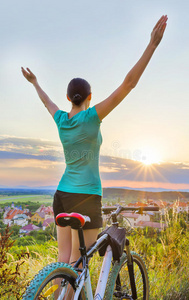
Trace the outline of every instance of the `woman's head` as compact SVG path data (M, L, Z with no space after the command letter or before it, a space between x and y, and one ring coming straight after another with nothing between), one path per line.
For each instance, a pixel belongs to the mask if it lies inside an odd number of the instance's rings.
M91 93L91 87L89 83L85 80L80 78L73 78L68 85L67 92L67 96L70 101L74 104L78 106L80 106L84 101Z

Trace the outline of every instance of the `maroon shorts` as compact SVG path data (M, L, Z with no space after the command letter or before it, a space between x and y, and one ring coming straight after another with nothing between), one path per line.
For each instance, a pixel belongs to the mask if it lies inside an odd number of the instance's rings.
M80 214L89 216L91 220L91 222L86 222L86 223L83 228L84 229L90 229L101 228L102 226L102 222L101 199L102 197L100 195L90 194L70 193L57 190L54 195L53 207L54 215L55 219L59 213L65 212L68 213L75 212L80 213Z

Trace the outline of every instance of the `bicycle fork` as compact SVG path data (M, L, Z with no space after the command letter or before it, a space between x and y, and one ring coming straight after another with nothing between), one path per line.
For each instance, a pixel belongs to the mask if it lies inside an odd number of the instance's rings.
M131 288L132 294L132 299L135 300L137 299L137 294L135 280L133 264L132 254L131 256L130 249L129 241L130 240L126 239L126 249L127 259L127 263L129 275Z

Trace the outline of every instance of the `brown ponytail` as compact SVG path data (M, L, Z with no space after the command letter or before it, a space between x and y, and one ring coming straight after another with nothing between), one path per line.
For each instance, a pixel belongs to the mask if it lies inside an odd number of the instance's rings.
M70 99L72 103L78 106L80 106L84 100L88 97L91 92L91 87L89 83L85 80L80 78L73 78L68 85L67 92L67 94Z

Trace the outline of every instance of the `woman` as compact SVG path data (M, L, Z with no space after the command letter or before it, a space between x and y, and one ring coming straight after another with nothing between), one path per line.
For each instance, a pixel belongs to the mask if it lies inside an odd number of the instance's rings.
M100 129L100 125L102 121L127 95L136 85L162 38L166 27L168 19L166 15L161 17L155 26L152 32L150 41L146 49L140 59L127 75L121 85L106 99L89 109L91 98L91 89L89 84L85 80L78 78L74 79L69 83L67 91L67 98L72 104L72 110L68 113L60 110L55 103L53 103L39 85L35 75L28 69L22 68L22 72L25 78L33 84L40 98L56 122L59 132L60 139L63 145L66 164L66 170L61 179L54 197L53 207L55 216L59 213L64 212L78 212L91 217L91 223L86 223L84 230L84 234L87 248L95 242L99 229L102 225L101 208L101 201L102 191L99 173L99 168L98 164L99 158L99 151L102 140ZM67 227L65 228L57 227L57 234L59 254L58 261L71 263L77 260L80 255L79 250L79 244L77 231Z

